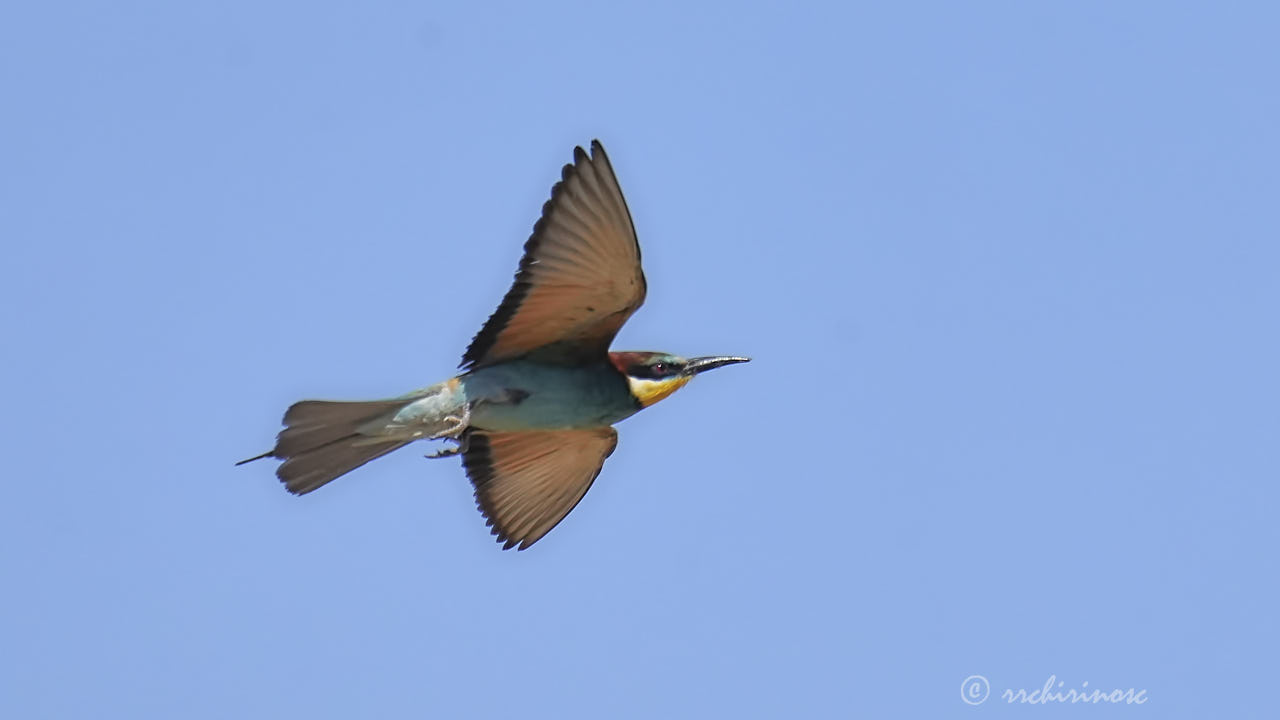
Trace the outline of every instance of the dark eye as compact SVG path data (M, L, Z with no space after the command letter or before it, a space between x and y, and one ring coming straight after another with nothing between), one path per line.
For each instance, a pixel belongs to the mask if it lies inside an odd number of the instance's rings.
M652 370L655 375L663 375L667 373L668 367L666 363L658 362L660 363L656 363L652 366Z

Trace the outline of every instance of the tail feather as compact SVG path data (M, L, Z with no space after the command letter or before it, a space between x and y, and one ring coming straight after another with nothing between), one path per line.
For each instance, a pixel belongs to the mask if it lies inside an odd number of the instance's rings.
M290 407L284 417L285 429L278 434L276 445L271 451L237 464L270 457L285 460L277 469L277 476L293 494L306 494L364 464L408 444L411 440L395 438L384 439L360 432L362 427L383 417L392 415L406 403L404 399L364 402L302 401Z
M353 434L307 451L290 456L277 468L277 475L291 493L300 495L310 492L339 477L373 460L408 444L405 440L394 440L372 443L367 436Z

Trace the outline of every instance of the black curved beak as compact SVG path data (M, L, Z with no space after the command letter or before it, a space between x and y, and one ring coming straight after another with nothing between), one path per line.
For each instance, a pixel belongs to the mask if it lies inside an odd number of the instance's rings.
M709 356L703 357L692 358L687 361L683 371L684 375L692 376L703 372L709 370L732 364L749 362L750 358L734 356Z

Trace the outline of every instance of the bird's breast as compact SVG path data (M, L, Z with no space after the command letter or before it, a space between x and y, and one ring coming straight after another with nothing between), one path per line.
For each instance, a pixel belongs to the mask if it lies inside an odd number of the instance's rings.
M482 368L462 376L467 398L472 403L471 426L499 431L600 427L614 424L641 409L631 395L624 377L607 364L573 367L548 365L526 361L516 361Z

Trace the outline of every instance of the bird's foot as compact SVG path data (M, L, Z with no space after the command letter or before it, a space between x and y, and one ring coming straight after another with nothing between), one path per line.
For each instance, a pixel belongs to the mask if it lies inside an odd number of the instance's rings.
M444 434L436 436L430 439L442 439L448 442L456 443L456 447L446 447L424 457L433 459L449 457L464 453L468 450L470 437L459 432L453 435ZM465 429L465 422L463 426Z
M468 450L469 445L467 436L449 437L443 439L451 442L456 443L456 447L446 447L439 450L434 453L424 456L429 459L434 459L450 457L464 453Z
M448 415L443 418L444 422L449 424L447 428L430 436L426 439L457 439L469 425L471 409L469 403L464 409L461 416L453 415Z
M436 459L450 457L457 455L464 451L460 443L458 447L447 447L430 454L423 456L428 459Z
M447 447L425 457L434 459L453 456L466 452L467 448L467 439L464 433L470 422L471 407L468 403L463 409L461 416L455 415L447 415L442 420L449 425L443 430L427 437L428 440L440 439L456 443L457 447Z

